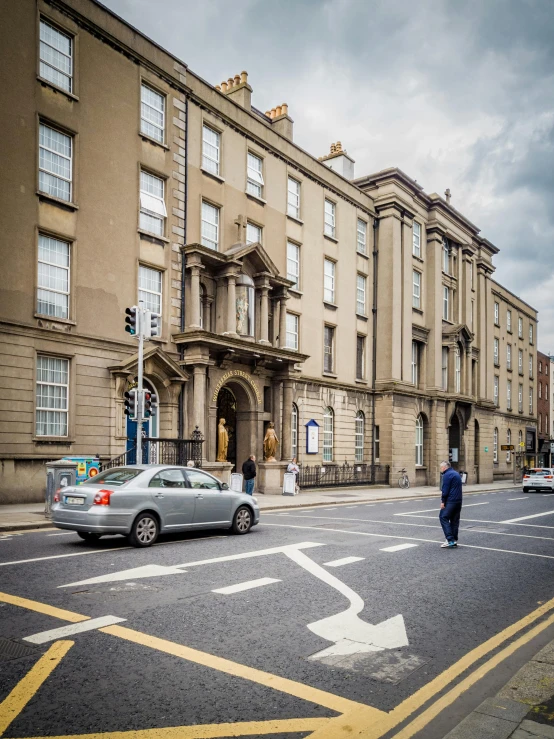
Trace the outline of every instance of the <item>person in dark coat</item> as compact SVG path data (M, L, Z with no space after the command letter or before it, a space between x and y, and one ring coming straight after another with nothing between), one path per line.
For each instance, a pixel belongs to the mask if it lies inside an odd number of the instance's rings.
M245 490L246 494L253 495L256 475L255 455L251 455L248 460L245 461L242 466L242 472L244 477L245 483Z
M443 473L441 491L441 506L439 518L446 540L446 542L442 544L442 548L456 548L458 541L458 534L462 503L462 483L461 476L452 468L448 462L443 461L440 466L441 473Z

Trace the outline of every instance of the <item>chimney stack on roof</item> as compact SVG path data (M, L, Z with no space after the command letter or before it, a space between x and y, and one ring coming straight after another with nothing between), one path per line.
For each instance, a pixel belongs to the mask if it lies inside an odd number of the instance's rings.
M237 103L247 110L251 110L251 99L252 89L248 83L248 72L242 71L241 73L229 78L227 81L223 81L220 85L216 85L215 88L217 91L229 96Z
M319 161L349 180L354 179L354 160L348 155L346 150L342 146L342 142L338 141L330 145L330 152L327 156L319 157Z

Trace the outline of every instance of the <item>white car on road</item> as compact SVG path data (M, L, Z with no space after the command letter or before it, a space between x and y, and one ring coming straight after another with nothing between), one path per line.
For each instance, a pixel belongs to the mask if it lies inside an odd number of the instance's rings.
M531 468L523 476L522 484L523 492L525 493L537 490L546 490L550 492L554 491L554 470L550 468Z

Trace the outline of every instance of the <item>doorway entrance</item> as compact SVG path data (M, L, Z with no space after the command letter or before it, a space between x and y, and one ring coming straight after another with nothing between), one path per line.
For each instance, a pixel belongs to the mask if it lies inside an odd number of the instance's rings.
M142 424L143 436L151 438L157 438L159 435L159 416L156 414ZM137 426L137 422L130 419L130 417L126 416L126 433L127 437L126 452L135 447L136 443ZM144 379L143 384L144 389L149 391L158 395L153 386L150 382ZM159 412L159 405L158 407L158 414Z
M463 446L462 431L459 418L457 413L454 413L451 419L449 431L449 452L452 456L451 465L456 471L463 470Z
M478 484L479 482L479 476L480 454L479 450L480 446L479 421L475 420L474 437L474 454L475 478L475 483Z
M227 460L233 464L237 471L237 401L235 395L229 388L225 386L219 392L217 399L217 423L220 418L224 418L226 422L226 427L229 439L228 444ZM217 436L216 438L216 450L217 448Z

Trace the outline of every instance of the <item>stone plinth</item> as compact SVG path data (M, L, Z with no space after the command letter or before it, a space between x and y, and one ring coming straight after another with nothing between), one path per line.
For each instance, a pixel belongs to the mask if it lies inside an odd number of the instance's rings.
M279 462L261 462L258 464L257 485L257 492L267 494L282 494L283 476L288 466L288 462Z
M202 469L218 478L223 482L230 484L230 476L234 465L229 462L203 462Z

